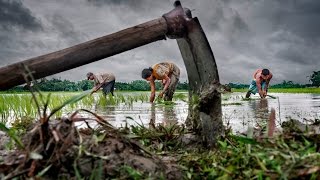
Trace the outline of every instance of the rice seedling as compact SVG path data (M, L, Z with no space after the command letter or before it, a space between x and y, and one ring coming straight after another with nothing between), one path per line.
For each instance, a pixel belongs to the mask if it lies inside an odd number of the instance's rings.
M142 94L138 95L138 98L140 102L146 102L150 99L149 98L146 94Z
M122 173L120 174L123 174L122 178L125 179L129 179L138 180L144 178L143 174L130 166L126 165L124 165L120 168Z
M16 130L20 134L24 134L29 127L35 122L34 117L22 116L22 117L15 119L11 124L12 128Z
M21 140L15 130L16 129L6 127L6 125L1 123L0 124L0 130L4 132L15 142L18 147L18 148L23 149L24 149L24 145L22 144Z
M173 100L177 101L175 100L180 100L186 102L188 101L188 98L187 93L175 93L173 97Z
M92 106L90 105L94 104L94 100L95 100L93 96L88 96L84 98L81 100L81 102L85 107Z
M131 106L132 106L132 105L134 101L134 97L133 96L129 96L128 95L127 100L125 104Z
M156 125L155 124L151 124L151 128L144 126L143 123L138 123L136 122L137 125L131 125L130 128L126 127L121 131L124 132L128 133L130 138L139 139L142 144L154 150L155 151L160 152L166 150L170 150L177 149L179 145L182 145L179 143L179 139L186 131L187 130L183 126L176 124L178 123L172 124L170 124L165 126L160 124ZM129 134L132 132L133 136ZM133 120L132 117L131 120Z

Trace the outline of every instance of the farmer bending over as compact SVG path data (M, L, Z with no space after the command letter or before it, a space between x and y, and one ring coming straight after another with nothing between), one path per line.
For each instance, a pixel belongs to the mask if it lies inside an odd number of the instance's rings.
M110 92L114 97L113 90L114 92L115 77L112 73L108 73L94 74L92 72L88 72L87 75L87 79L89 80L93 80L94 82L94 86L92 92L93 93L97 91L98 91L101 87L104 95L105 96Z
M161 98L163 97L165 101L171 101L173 97L177 83L178 83L180 75L180 70L174 63L168 62L162 62L157 64L156 64L151 67L142 70L142 78L145 79L150 82L151 90L150 102L153 102L155 98L155 89L156 91L155 84L155 80L162 80L163 90L159 93L158 97Z
M261 98L265 98L267 96L268 86L269 88L269 83L273 76L271 72L267 69L257 69L254 74L253 77L254 78L251 83L248 91L246 95L246 98L249 98L251 94L255 94L258 92Z

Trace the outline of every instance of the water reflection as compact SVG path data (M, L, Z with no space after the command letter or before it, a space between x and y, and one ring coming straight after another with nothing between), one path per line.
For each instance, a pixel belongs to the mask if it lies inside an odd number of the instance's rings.
M164 126L168 125L172 125L177 123L178 121L178 120L174 107L170 106L166 106L164 107L163 108L163 124Z
M151 108L150 119L149 126L153 127L157 124L156 123L166 126L172 125L178 123L179 119L178 120L176 112L177 108L174 106L156 106L153 102L150 108ZM160 119L155 119L158 117ZM160 116L157 116L158 115Z
M268 99L260 99L259 96L252 96L252 100L246 101L242 99L244 93L233 93L222 98L224 106L222 106L224 124L229 124L235 133L246 131L248 127L254 127L257 123L267 122L269 113L271 108L275 109L278 121L276 122L278 127L281 122L291 119L295 119L303 122L304 119L311 120L320 119L320 94L302 94L280 93L274 93L270 94L278 99L266 98ZM179 124L183 124L188 114L188 102L178 99L174 101L175 105L154 104L141 100L144 94L137 96L140 98L132 98L131 102L129 97L127 102L120 99L121 97L132 96L137 94L131 93L123 93L119 98L117 102L113 104L112 99L107 98L107 101L101 101L104 99L96 95L93 103L91 101L84 103L80 100L79 104L62 109L62 116L66 116L78 109L86 109L104 118L117 128L123 126L127 123L131 125L139 123L144 125L147 127L150 123L157 124L161 124L165 125L178 122ZM3 110L0 116L0 121L12 122L18 116L22 117L20 112L28 111L27 107L21 107L25 104L30 104L30 98L22 98L17 106L12 102L8 103L8 109ZM78 115L84 118L96 118L89 113L81 112ZM14 95L5 95L4 93L3 98L10 98ZM21 96L25 95L17 95Z
M259 99L255 100L249 101L249 104L248 104L251 109L251 110L253 113L254 123L254 127L255 131L253 132L255 136L259 136L262 135L263 131L266 130L266 127L268 123L269 118L269 114L268 99ZM248 129L248 132L252 131L250 129L254 128L249 126Z
M249 107L250 107L254 117L256 121L261 122L262 122L268 119L268 99L259 99L257 100L249 101Z
M312 106L318 108L320 107L320 95L314 94L311 95L312 102Z
M154 128L155 127L156 117L155 109L155 105L153 102L151 106L151 110L150 113L151 111L150 118L149 127Z

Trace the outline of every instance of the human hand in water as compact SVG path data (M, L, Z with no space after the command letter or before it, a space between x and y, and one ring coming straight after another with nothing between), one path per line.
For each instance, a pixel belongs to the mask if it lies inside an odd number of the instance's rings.
M264 91L260 90L259 89L259 94L261 98L264 98Z
M163 98L163 93L164 95L163 91L161 91L158 96L158 98Z
M165 86L166 80L164 78L162 81L162 85Z

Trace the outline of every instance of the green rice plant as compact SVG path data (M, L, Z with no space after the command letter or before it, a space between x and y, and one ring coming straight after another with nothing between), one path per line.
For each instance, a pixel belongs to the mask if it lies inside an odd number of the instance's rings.
M36 175L36 178L40 178L46 174L50 169L52 166L52 164L51 164L45 168Z
M132 138L139 139L142 144L154 150L159 152L165 150L169 150L177 149L180 145L180 141L178 140L185 132L186 134L186 129L182 126L177 124L177 123L164 126L160 124L155 126L155 125L151 128L145 127L142 123L138 123L136 122L137 125L133 125L129 128L131 133L133 133L133 136L129 134L130 138ZM129 119L133 120L132 118Z
M127 102L126 101L125 97L123 97L125 96L121 94L119 95L118 96L118 97L121 101L123 103Z
M107 105L117 105L117 101L116 100L118 99L113 96L112 95L111 93L106 96L106 97L108 101L110 104Z
M133 96L128 96L126 101L125 104L131 106L132 106L132 105L134 101L134 100Z
M14 141L18 146L19 148L24 149L24 145L23 145L21 140L14 129L12 128L7 128L5 124L0 123L0 130L6 133L10 138L14 140Z
M175 102L171 101L165 101L161 99L159 100L158 98L157 102L156 107L166 107L167 109L167 107L171 108L175 106L177 104Z
M76 103L78 101L82 99L91 93L91 91L86 91L82 93L77 95L73 96L67 100L65 101L61 104L53 108L49 115L48 114L48 118L49 118L56 113L66 106L70 104Z
M133 98L134 102L138 102L138 98L139 100L138 96L134 95L136 96L133 96Z
M35 108L33 106L31 97L29 97L23 102L26 102L24 109L25 111L25 116L28 117L35 117L36 114L34 110Z
M113 98L112 101L114 101L114 104L118 104L121 103L122 100L121 99L122 97L120 96L124 96L120 93L114 93L114 95L113 97L111 93L110 93L106 95L106 98L108 98L112 97Z
M19 97L18 97L20 102L17 106L12 108L14 108L20 113L16 115L15 118L26 117L35 117L36 115L35 108L35 104L32 103L32 97L28 94L24 95L19 95Z
M199 108L198 107L198 105L200 101L200 97L198 95L194 94L191 96L191 98L189 103L189 107L193 109Z
M97 104L100 106L104 107L110 105L117 105L117 102L115 98L110 94L109 94L106 96L105 96L101 94L102 95L99 95Z
M4 124L6 124L8 116L9 116L9 107L5 98L3 95L0 95L0 106L1 122Z
M84 98L81 100L81 103L85 106L91 106L94 102L94 97L92 96L88 96Z
M122 179L129 179L138 180L146 178L142 176L144 175L143 174L130 166L126 165L123 165L120 169L122 176L123 176Z
M18 131L19 132L23 133L27 131L26 130L32 125L33 122L34 124L34 117L22 116L22 117L15 119L11 124L12 128Z
M138 98L139 100L139 101L143 102L147 102L149 98L146 94L140 94Z
M176 100L180 100L186 102L188 101L188 98L187 93L176 93L175 95L174 93L173 99Z
M101 158L99 161L98 167L96 167L94 168L92 173L89 179L92 180L98 180L103 179L103 162Z

